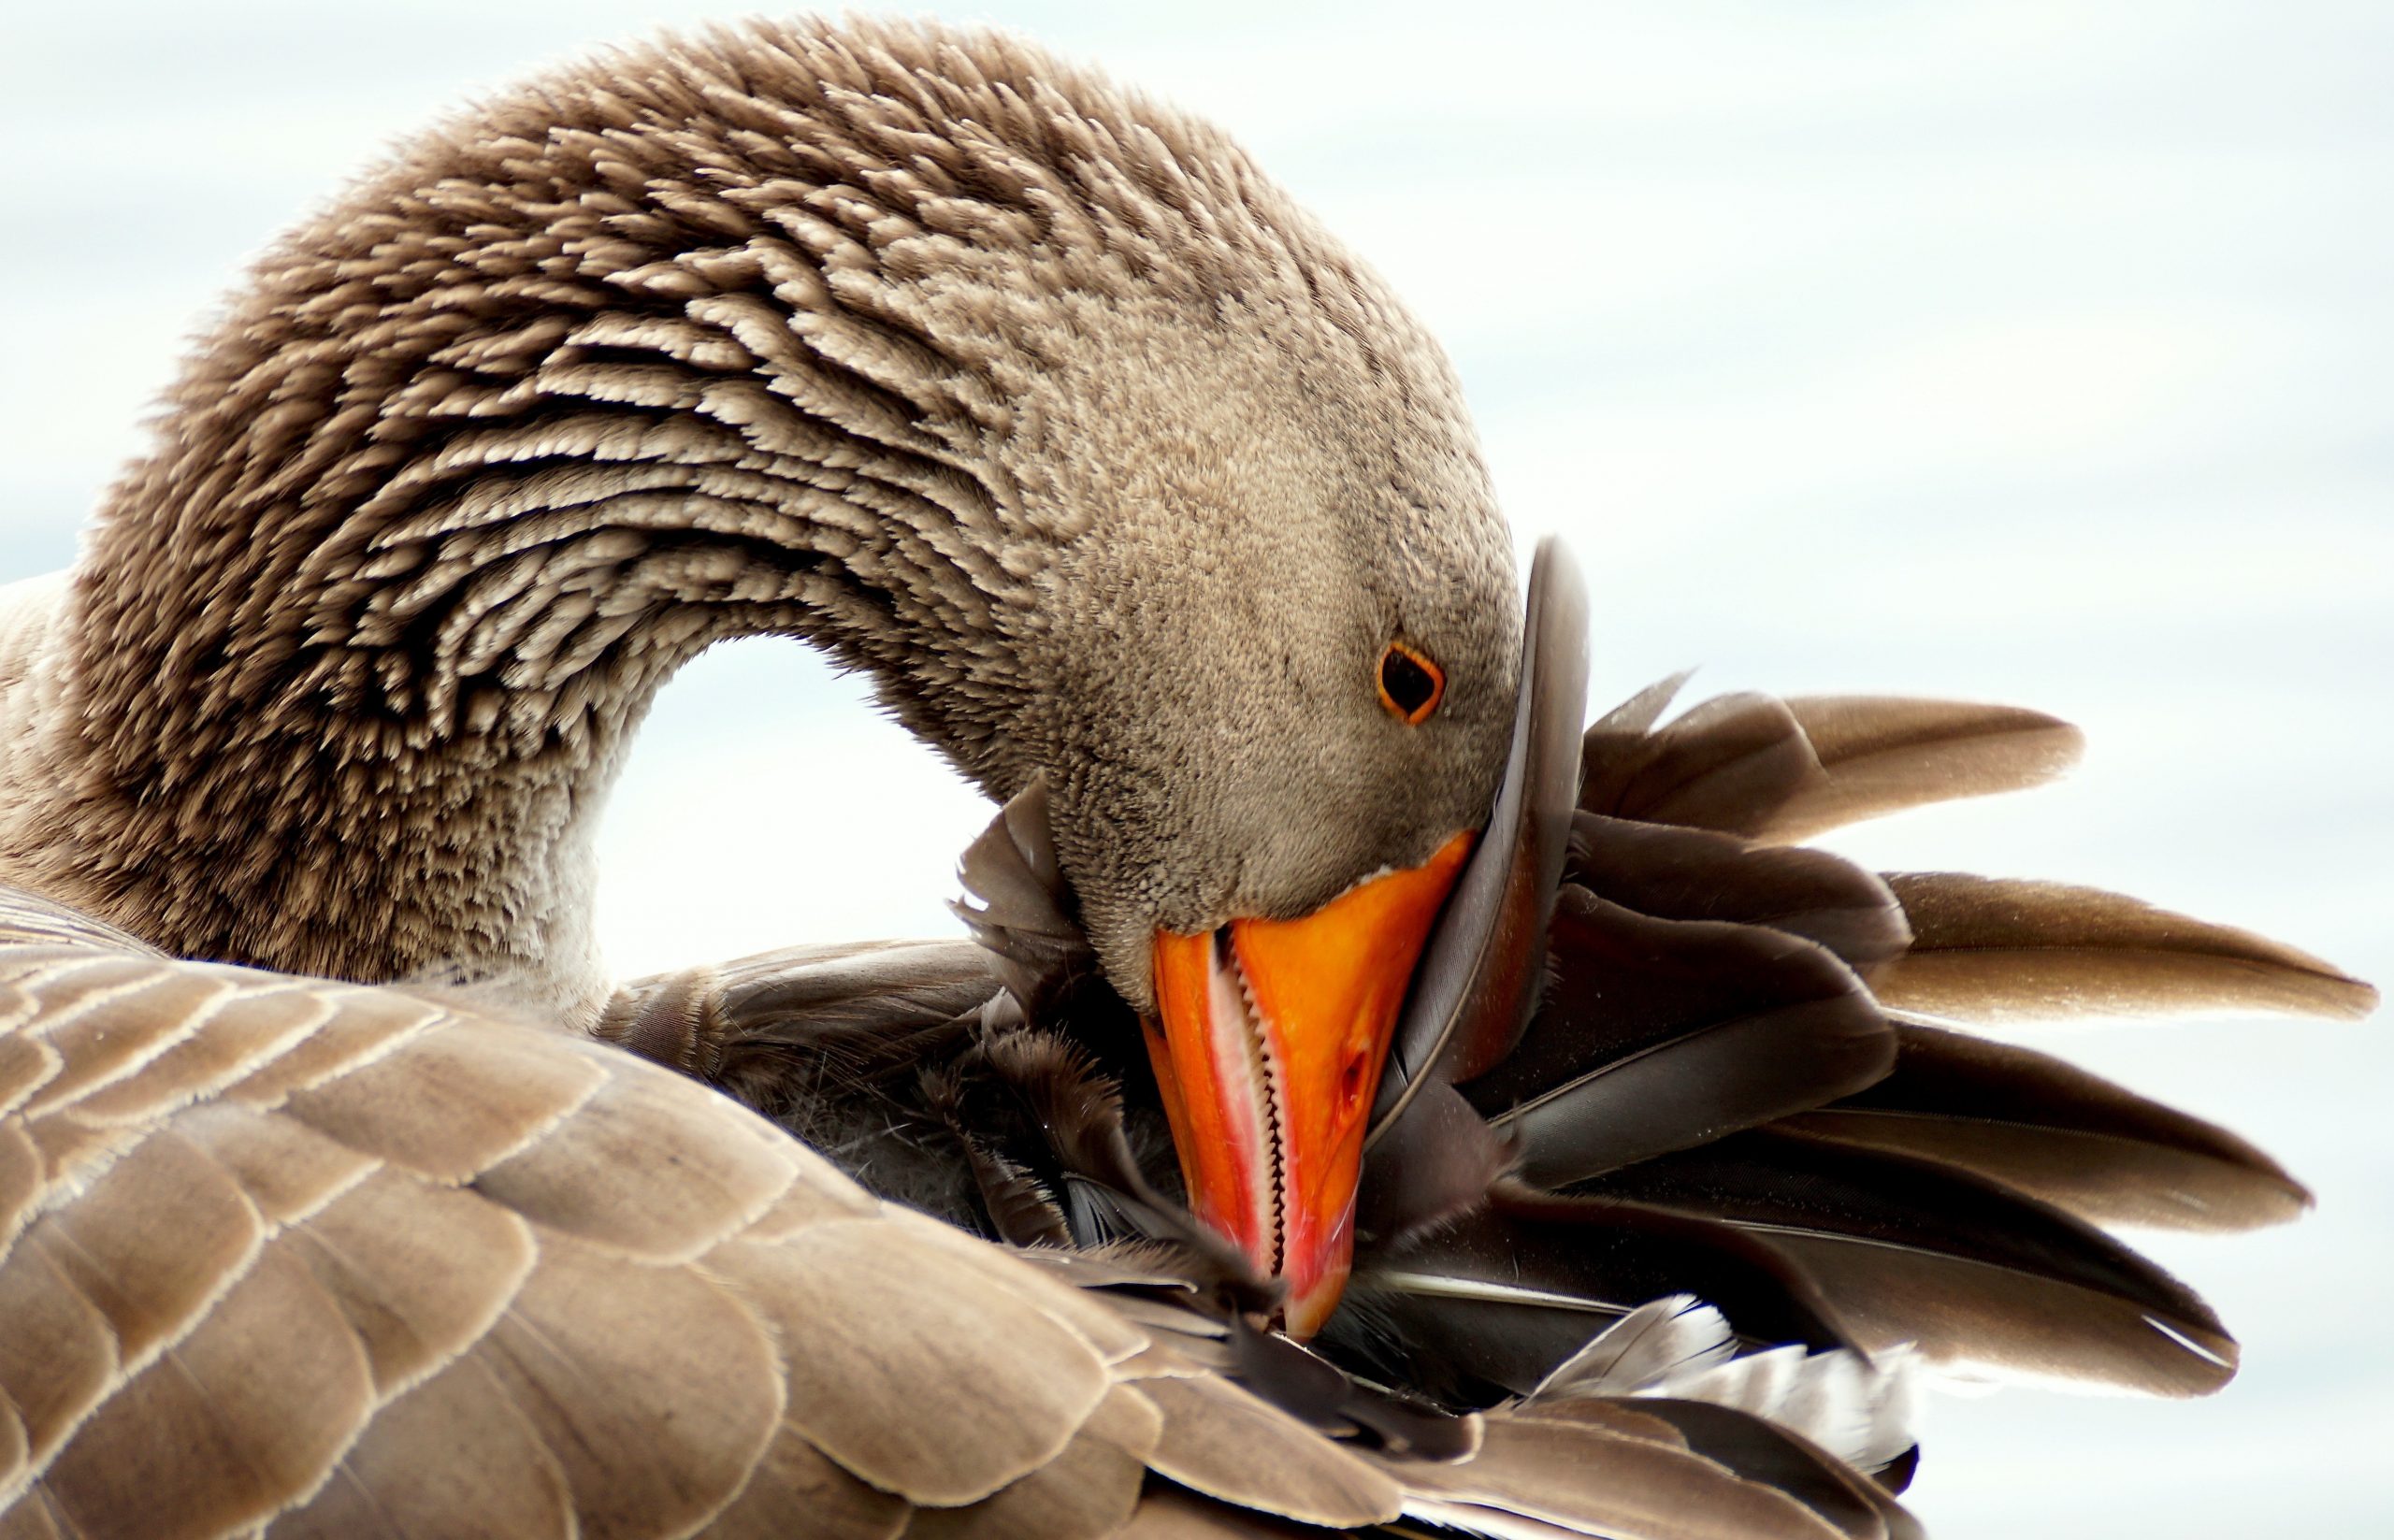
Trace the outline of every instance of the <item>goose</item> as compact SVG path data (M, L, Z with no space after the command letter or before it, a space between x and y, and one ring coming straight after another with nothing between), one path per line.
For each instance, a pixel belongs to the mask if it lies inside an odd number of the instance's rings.
M1514 715L1520 619L1507 540L1444 358L1384 290L1216 133L1000 37L896 26L797 24L716 34L584 64L469 113L374 172L269 254L172 390L155 451L118 485L73 573L18 585L0 603L0 1522L12 1535L1233 1533L1449 1518L1526 1533L1885 1534L1904 1521L1880 1490L1803 1439L1752 1420L1727 1443L1584 1394L1498 1418L1449 1418L1356 1385L1318 1407L1316 1361L1201 1309L1153 1259L1013 1256L869 1196L798 1143L695 1083L591 1038L613 996L590 935L591 829L644 706L674 668L724 636L792 632L874 676L887 708L997 797L1041 787L1079 919L1113 987L1158 1011L1190 1071L1187 1102L1224 1119L1270 1110L1254 1080L1200 1102L1234 1027L1226 978L1271 997L1288 1095L1336 1111L1301 1074L1347 1090L1347 1126L1250 1146L1219 1200L1252 1221L1234 1252L1300 1314L1336 1290L1367 1103L1414 958L1495 791Z
M1416 1519L1505 1533L1896 1533L1906 1522L1879 1489L1798 1434L1617 1402L1622 1380L1579 1358L1520 1403L1449 1418L1350 1381L1332 1415L1292 1415L1305 1364L1189 1305L1187 1278L1122 1255L1009 1255L868 1195L800 1144L592 1034L655 1050L714 1000L612 987L590 935L591 829L644 705L676 666L724 636L787 631L873 674L888 709L1037 830L1097 977L1160 1033L1153 1067L1201 1214L1296 1333L1329 1325L1353 1262L1355 1194L1385 1091L1437 1107L1445 1030L1382 1076L1425 1014L1406 1004L1418 957L1519 955L1544 927L1453 928L1449 894L1555 892L1554 816L1527 843L1481 834L1539 735L1506 540L1445 362L1394 300L1214 132L1004 40L925 28L800 25L723 34L585 65L477 111L382 168L270 255L175 389L158 450L121 483L75 573L11 590L0 613L0 982L7 986L5 1522L28 1533L1248 1533ZM1484 1023L1522 1003L1463 967L1459 1010Z

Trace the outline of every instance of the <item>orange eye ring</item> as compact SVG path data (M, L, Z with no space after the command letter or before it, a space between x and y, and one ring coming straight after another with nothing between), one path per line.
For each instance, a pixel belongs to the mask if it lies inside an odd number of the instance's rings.
M1443 698L1446 682L1443 670L1427 655L1401 641L1391 641L1382 654L1376 673L1379 699L1384 708L1406 725L1419 725L1435 712Z

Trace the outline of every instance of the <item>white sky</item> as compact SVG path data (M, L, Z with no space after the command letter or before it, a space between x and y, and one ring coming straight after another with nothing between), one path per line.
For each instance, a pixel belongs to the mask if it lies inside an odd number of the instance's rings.
M1396 282L1456 354L1517 528L1565 532L1592 576L1601 703L1689 664L1703 689L1901 690L2016 700L2070 716L2092 734L2088 765L2059 790L1893 820L1845 842L1872 861L2088 880L2283 936L2386 983L2394 864L2394 8L2376 4L1589 4L1135 6L1118 3L950 7L948 18L997 20L1218 118ZM547 59L725 8L618 1L345 5L12 5L0 34L0 580L61 564L188 331L264 240L411 124ZM2236 1021L2075 1030L2039 1041L2255 1136L2316 1187L2320 1211L2290 1231L2155 1248L2211 1297L2247 1345L2243 1375L2210 1402L2172 1405L2020 1392L1937 1405L1915 1504L1940 1537L2391 1533L2394 1339L2377 1319L2394 1259L2394 1144L2382 1131L2394 1057L2386 1028ZM986 810L795 644L755 643L712 654L667 692L610 816L603 928L627 971L813 938L946 930L953 858Z

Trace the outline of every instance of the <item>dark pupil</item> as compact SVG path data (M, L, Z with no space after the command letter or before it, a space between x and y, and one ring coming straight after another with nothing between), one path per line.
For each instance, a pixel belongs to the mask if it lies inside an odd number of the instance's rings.
M1381 668L1381 684L1390 699L1408 716L1421 709L1434 697L1435 684L1431 674L1403 652L1392 651L1383 656Z

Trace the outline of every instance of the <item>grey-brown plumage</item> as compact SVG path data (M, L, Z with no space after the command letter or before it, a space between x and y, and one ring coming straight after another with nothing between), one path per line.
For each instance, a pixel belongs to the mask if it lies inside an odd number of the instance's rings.
M1385 290L1217 132L1006 40L901 27L765 27L610 55L470 112L375 172L270 253L173 389L158 448L116 488L71 587L27 599L28 668L8 693L0 874L123 922L178 953L353 976L480 985L587 1024L608 986L587 927L592 818L653 690L691 655L728 635L795 632L870 672L892 711L997 798L1047 774L1060 848L1111 977L1139 999L1154 927L1197 932L1238 914L1293 915L1480 821L1502 753L1518 635L1508 545L1445 358ZM1399 637L1438 659L1449 684L1436 716L1412 728L1379 709L1371 682L1381 648Z
M1579 1396L1490 1418L1451 1418L1356 1385L1197 1294L1204 1270L1004 1251L870 1196L784 1132L583 1029L728 1079L775 1072L769 1035L726 1047L715 1025L875 993L847 1036L944 1009L973 974L949 950L786 955L612 992L591 944L589 834L653 689L720 637L790 631L872 672L896 713L995 795L1046 787L1058 861L1105 979L1138 1001L1152 934L1305 911L1481 821L1500 771L1520 642L1507 546L1445 361L1388 295L1216 133L1001 39L900 27L756 27L607 57L475 110L382 167L269 253L171 392L156 448L114 492L78 570L0 602L0 1536L1237 1534L1460 1514L1529 1533L1828 1535L1887 1533L1781 1490L1835 1464L1765 1432L1733 1449ZM1398 640L1441 668L1442 708L1409 725L1374 698L1377 658Z
M1230 1505L1351 1526L1446 1499L1428 1464L1325 1437L1222 1377L1205 1346L1221 1329L1164 1301L1147 1307L1187 1330L1146 1328L1107 1298L1121 1271L1055 1253L1038 1267L868 1196L813 1153L691 1081L613 1049L417 993L169 959L27 895L0 892L0 1534L68 1536L794 1535L1101 1535L1128 1523L1161 1476L1220 1501L1175 1510L1201 1534L1245 1533ZM1719 1495L1722 1525L1750 1507L1786 1537L1834 1533L1806 1509L1681 1445L1639 1456L1671 1480ZM1569 1427L1574 1403L1487 1425L1491 1448L1552 1445L1600 1461L1616 1434ZM1563 1496L1564 1533L1680 1533L1627 1523L1649 1496L1623 1481L1605 1502ZM1540 1490L1536 1467L1478 1478L1497 1512Z
M2374 990L2291 948L2089 890L1954 876L1874 875L1824 852L1768 843L1794 828L2034 784L2075 752L2075 732L2034 712L1931 701L1728 698L1655 727L1676 681L1638 697L1578 738L1577 676L1543 551L1533 577L1524 718L1487 843L1484 893L1528 896L1449 907L1404 1031L1437 1047L1392 1065L1382 1100L1402 1106L1367 1159L1351 1291L1320 1340L1332 1358L1464 1408L1532 1396L1590 1353L1589 1331L1670 1289L1694 1289L1718 1309L1727 1336L1780 1346L1754 1366L1806 1346L1903 1348L1925 1364L2184 1395L2215 1390L2235 1372L2237 1344L2199 1296L2100 1228L2124 1224L2228 1231L2293 1218L2309 1195L2271 1159L2232 1134L2027 1049L1978 1038L1889 1009L1910 977L1940 980L1939 1007L1959 1016L2233 1006L2344 1015L2367 1011ZM1093 1145L1085 1124L1124 1129L1157 1115L1135 1062L1105 1055L1105 1001L1072 983L1083 971L1060 871L1041 848L1038 799L1012 802L965 861L976 931L1030 1020L1014 1036L1059 1046L1001 1055L977 1043L943 1062L943 1122L982 1196L981 1224L1090 1240L1140 1231L1152 1204L1119 1144ZM858 1081L809 1088L835 1102L901 1106L904 1096ZM1557 736L1576 750L1579 770L1539 791ZM1542 880L1553 913L1543 930L1514 922L1538 913ZM1046 1110L1008 1118L1009 1096Z
M2039 1054L1940 1029L1896 1012L1941 985L1934 1008L1963 1018L2227 1006L2349 1015L2368 1010L2374 990L2293 949L2089 890L1960 876L1874 876L1824 853L1776 845L1800 833L1942 798L2014 789L2046 779L2076 754L2075 731L2031 712L1930 701L1736 697L1702 703L1656 728L1675 680L1629 702L1588 730L1579 822L1550 943L1556 974L1520 1048L1462 1087L1481 1114L1524 1139L1521 1170L1552 1192L1493 1190L1480 1226L1418 1250L1358 1262L1359 1288L1380 1268L1414 1279L1389 1292L1404 1296L1442 1271L1488 1278L1501 1260L1566 1301L1635 1303L1662 1269L1712 1277L1713 1298L1743 1331L1764 1340L1912 1345L1928 1361L2185 1395L2216 1389L2234 1372L2235 1342L2194 1292L2096 1227L2125 1222L2225 1231L2288 1219L2308 1202L2298 1183L2249 1144ZM1477 1372L1522 1389L1577 1325L1510 1304L1512 1348L1479 1347ZM1422 1331L1418 1297L1388 1305ZM1471 1363L1424 1331L1433 1357Z
M2100 1015L2164 1014L2193 1009L2273 1010L2356 1018L2372 1009L2375 993L2319 958L2251 933L2169 913L2118 894L2053 883L2004 880L1942 872L1889 874L1914 932L1911 944L1877 982L1881 997L1899 1008L1971 1021Z
M2256 977L2272 1004L2356 1009L2366 992L2300 955L2092 894L1868 875L1775 845L1870 813L2041 780L2074 752L2072 730L2031 712L1866 699L1721 701L1656 730L1666 689L1573 738L1533 688L1521 719L1538 766L1476 859L1496 950L1471 929L1425 977L1453 995L1391 1084L1347 1348L1472 1415L1385 1397L1240 1318L1249 1280L1147 1180L1140 1127L1074 1045L999 1027L998 982L1032 1018L1060 959L1145 1005L1150 935L1302 912L1485 819L1514 708L1519 640L1507 552L1448 367L1391 297L1215 133L1002 41L888 27L757 29L611 58L490 106L388 165L272 253L175 389L159 449L119 487L79 572L0 600L0 1533L1238 1534L1413 1519L1512 1533L1901 1535L1910 1521L1843 1459L1738 1409L1553 1389L1596 1324L1659 1292L1699 1287L1738 1338L1826 1348L1919 1338L1927 1356L2197 1390L2224 1378L2234 1346L2192 1293L2080 1221L2132 1214L2137 1181L2219 1225L2278 1217L2301 1193L2257 1151L2028 1055L1977 1058L1882 1007L2185 1000ZM996 796L1046 799L1022 894L1070 891L1069 926L1030 901L977 919L1002 944L786 952L609 989L588 935L590 824L652 690L711 640L761 630L802 634L873 674L891 709ZM562 1024L774 1103L879 1187L1045 1244L1154 1221L1180 1251L1012 1254L882 1204L780 1132ZM1534 1010L1549 913L1641 1020ZM1444 708L1406 726L1373 699L1373 660L1394 640L1440 660ZM913 1085L944 1160L856 1087L934 1059L949 1072ZM1034 1169L972 1102L987 1083L1021 1093L1049 1151Z

